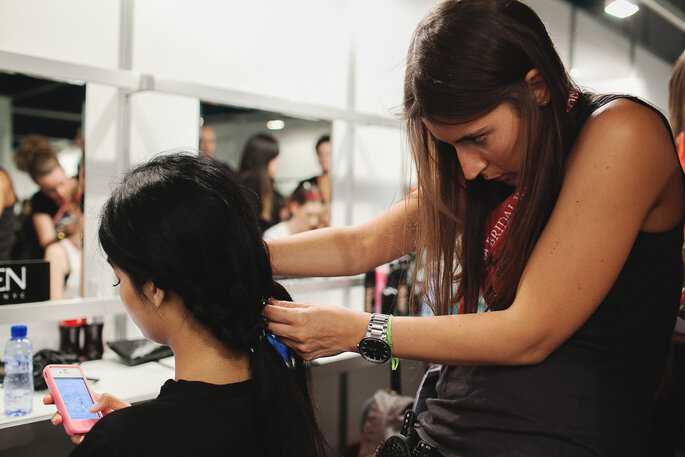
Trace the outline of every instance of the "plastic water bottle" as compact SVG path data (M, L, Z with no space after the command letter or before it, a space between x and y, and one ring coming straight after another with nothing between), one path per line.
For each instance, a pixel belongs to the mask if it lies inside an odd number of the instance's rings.
M33 351L31 342L27 337L27 327L23 325L11 326L11 338L5 346L4 361L5 372L3 385L5 414L9 416L20 416L32 412L34 387L33 382Z

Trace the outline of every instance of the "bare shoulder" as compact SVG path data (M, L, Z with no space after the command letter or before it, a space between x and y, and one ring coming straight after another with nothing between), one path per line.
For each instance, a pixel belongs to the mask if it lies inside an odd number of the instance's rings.
M634 145L630 150L638 150L642 147L658 146L656 151L671 155L674 150L670 131L660 116L653 109L628 99L622 98L608 103L597 110L592 114L581 130L578 140L584 142L610 143L619 141L622 145Z
M569 166L577 165L575 161L607 163L608 167L617 171L644 166L648 164L653 168L658 168L665 178L678 169L678 163L670 131L659 115L652 109L627 99L617 99L605 105L593 113L583 126L573 146L569 160Z
M593 113L582 128L573 146L566 165L566 179L590 181L602 193L626 192L634 197L638 192L651 201L644 202L651 208L646 217L642 230L660 230L679 219L683 200L680 168L670 130L661 118L653 109L627 99L617 99L605 105Z

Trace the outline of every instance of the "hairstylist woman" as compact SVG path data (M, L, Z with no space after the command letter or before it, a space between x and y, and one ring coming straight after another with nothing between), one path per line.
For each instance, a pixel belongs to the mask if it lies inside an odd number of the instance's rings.
M107 414L92 429L71 455L76 456L187 456L277 457L323 456L322 439L314 417L307 388L305 366L296 356L289 367L266 335L262 309L267 297L276 294L285 298L288 293L272 279L271 266L251 209L228 168L204 156L173 154L159 157L130 171L105 205L98 234L100 242L117 277L120 297L130 315L148 338L171 347L175 358L175 379L166 382L155 400L132 407L106 394L93 408ZM61 422L58 414L53 423Z
M393 356L444 364L433 396L419 416L419 435L446 456L643 456L647 445L649 410L668 347L680 295L684 200L683 179L667 122L657 111L632 97L601 97L581 92L569 78L540 19L525 3L509 0L461 0L441 3L418 25L408 52L403 110L419 181L419 192L370 222L356 227L324 229L269 243L274 267L281 274L332 275L360 273L412 251L424 252L436 300L436 317L374 317L372 330L369 314L335 306L276 302L265 309L270 329L307 359L356 349L362 339L391 340Z

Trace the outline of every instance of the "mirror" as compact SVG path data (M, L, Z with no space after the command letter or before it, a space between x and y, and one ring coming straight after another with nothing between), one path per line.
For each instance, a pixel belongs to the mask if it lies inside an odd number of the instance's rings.
M198 149L203 153L229 166L242 184L249 190L246 194L260 222L265 238L273 238L330 225L330 189L329 172L332 122L296 117L281 113L201 102L200 143Z
M0 200L3 204L0 219L0 261L17 260L44 259L50 262L50 299L64 299L82 296L83 232L83 171L81 166L84 148L81 132L85 94L85 84L81 82L69 82L38 78L22 74L0 72L0 187ZM19 152L20 160L15 160L15 152Z

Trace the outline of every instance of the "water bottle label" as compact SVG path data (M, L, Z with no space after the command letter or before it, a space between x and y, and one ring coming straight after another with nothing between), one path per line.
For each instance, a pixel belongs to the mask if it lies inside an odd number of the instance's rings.
M19 372L32 371L32 360L27 356L22 356L18 357L14 356L16 357L9 358L5 360L5 371L7 372L14 373Z

